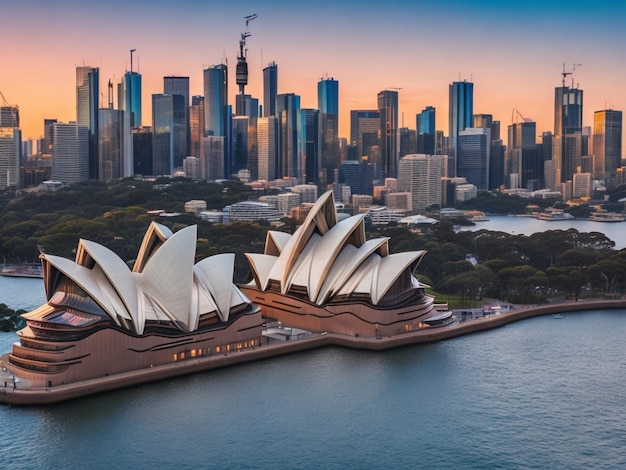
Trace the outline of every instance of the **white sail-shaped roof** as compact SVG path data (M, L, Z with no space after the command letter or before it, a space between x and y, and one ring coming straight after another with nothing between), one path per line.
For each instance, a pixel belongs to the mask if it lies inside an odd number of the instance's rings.
M322 237L331 228L337 224L337 218L332 191L327 191L318 200L310 210L303 224L294 233L284 247L270 276L271 279L275 279L278 275L282 287L288 284L287 280L298 258L316 230Z
M291 234L285 233L286 232L272 231L271 230L267 232L266 238L265 253L263 254L278 256L282 251L291 237Z
M315 261L313 257L317 244L324 238L316 233L313 233L294 265L285 282L281 287L281 293L286 294L292 286L308 288L310 281L312 266Z
M365 241L364 215L357 215L338 222L331 191L320 197L311 209L304 222L291 237L279 232L267 232L265 254L246 254L250 264L257 287L263 291L268 289L271 281L278 282L282 294L306 295L309 301L321 306L336 296L345 296L353 293L369 295L369 301L377 305L409 266L416 266L424 252L415 252L389 255L388 237ZM412 276L412 281L403 288L423 288Z
M336 294L340 290L355 271L369 256L375 252L381 252L386 254L388 251L388 238L379 238L366 241L358 249L350 245L346 245L338 257L336 261L323 284L317 299L317 304L322 304L327 301L329 297Z
M228 321L231 303L231 295L232 277L225 276L224 273L230 273L234 272L235 255L230 253L213 256L206 258L194 266L194 273L198 281L208 289L216 303L219 315L222 321Z
M151 255L172 236L171 230L165 226L152 221L145 234L133 268L133 272L141 272Z
M311 257L311 264L308 288L309 298L312 302L316 300L323 283L332 265L340 251L346 243L347 239L355 232L363 229L364 214L354 216L344 220L336 225L326 233L316 245Z
M252 269L253 275L258 287L263 291L267 289L267 287L272 269L279 257L267 254L249 253L245 253L246 256Z
M125 263L111 250L101 245L91 241L85 240L80 240L77 252L77 262L80 263L84 256L83 253L87 253L90 257L104 273L117 294L121 300L125 309L132 318L138 334L142 334L144 323L136 314L138 312L137 289L135 279L131 271Z
M166 227L153 222L147 230L133 271L110 249L91 241L83 240L79 242L75 261L51 255L41 255L46 295L49 301L57 290L63 290L65 277L80 287L119 326L139 335L143 334L147 321L171 322L184 331L193 331L198 328L200 316L215 312L222 321L228 321L231 307L251 302L232 282L234 271L234 254L219 255L205 259L194 266L197 228L193 226L181 230L174 234ZM278 236L282 244L287 238Z
M423 255L425 251L418 251L414 252L408 252L393 254L381 259L378 268L377 276L373 285L372 298L373 305L377 305L404 270L420 259Z
M144 267L140 278L141 286L145 293L150 296L152 300L160 306L170 319L181 325L184 331L190 331L190 320L191 288L193 280L193 269L195 252L196 226L190 226L179 231L169 238L168 243L164 243L150 258Z
M71 279L87 293L92 298L97 302L100 306L116 323L120 323L119 317L131 318L129 314L124 315L125 311L117 311L111 301L108 294L107 296L100 287L98 280L91 270L75 263L68 259L52 255L46 254L41 258L52 267ZM48 295L53 294L50 290Z

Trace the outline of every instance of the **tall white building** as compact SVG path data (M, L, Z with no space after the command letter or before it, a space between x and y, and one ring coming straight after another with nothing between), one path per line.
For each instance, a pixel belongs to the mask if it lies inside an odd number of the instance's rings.
M0 188L15 187L19 187L20 183L19 179L20 173L21 147L21 132L18 128L12 127L0 127Z
M259 118L257 122L258 156L258 179L268 181L276 180L277 145L277 121L275 116L270 116Z
M441 179L444 175L446 161L444 157L439 155L411 154L402 158L399 163L398 192L411 192L411 204L413 212L421 211L430 206L438 205L442 205L442 184Z
M74 123L53 123L53 130L54 138L53 142L52 165L52 171L51 176L53 180L65 183L73 183L87 180L89 177L89 130Z

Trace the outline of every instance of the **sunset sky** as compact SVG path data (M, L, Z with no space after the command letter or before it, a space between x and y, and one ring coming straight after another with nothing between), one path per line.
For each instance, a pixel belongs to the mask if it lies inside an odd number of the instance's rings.
M492 113L505 129L511 122L513 108L537 122L537 131L553 130L554 87L560 86L563 62L569 72L576 62L574 81L584 92L584 125L593 125L593 112L602 109L626 110L626 2L622 0L595 1L527 0L523 2L450 0L428 1L360 1L324 0L304 3L280 0L215 2L210 0L111 0L89 4L78 0L22 0L3 5L0 20L3 42L0 71L0 89L8 103L19 106L24 139L42 136L44 118L55 118L63 122L75 120L75 67L80 64L100 67L101 104L106 104L106 84L110 78L116 85L129 66L129 49L136 49L134 57L143 78L143 125L151 125L151 95L163 91L163 75L190 76L190 94L202 94L202 72L205 67L228 60L231 102L236 91L234 70L240 35L245 29L244 16L257 12L258 18L250 23L247 46L250 77L246 91L262 101L262 67L275 60L279 68L279 93L293 92L302 96L302 108L317 108L317 83L324 75L339 80L340 136L349 137L349 110L376 108L376 93L387 88L399 88L400 110L406 127L415 128L415 115L428 105L437 107L437 128L448 134L448 84L461 78L474 82L474 113Z

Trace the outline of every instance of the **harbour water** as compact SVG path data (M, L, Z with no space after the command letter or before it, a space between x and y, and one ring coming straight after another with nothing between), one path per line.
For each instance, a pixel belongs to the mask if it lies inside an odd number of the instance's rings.
M499 231L516 235L522 234L527 235L548 230L566 230L570 228L574 228L581 232L598 232L602 233L615 242L615 249L621 249L626 248L626 222L609 223L603 222L595 222L583 219L575 219L556 221L549 221L541 220L530 217L508 216L497 216L489 215L488 221L478 222L473 226L467 226L459 227L459 230L466 230L477 231L483 229L494 231Z
M547 316L514 323L502 328L432 344L407 347L380 353L330 347L125 389L52 406L23 408L0 405L0 451L3 469L62 469L79 467L92 469L161 468L201 469L330 468L626 468L626 400L622 397L626 376L626 311L590 311L565 314L562 320ZM0 351L9 351L16 333L0 333Z

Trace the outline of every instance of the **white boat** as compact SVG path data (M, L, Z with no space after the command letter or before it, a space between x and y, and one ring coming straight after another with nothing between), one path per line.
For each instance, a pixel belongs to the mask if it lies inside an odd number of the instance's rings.
M0 276L11 277L36 278L43 278L42 268L40 264L21 264L19 265L3 265L0 271Z
M565 317L562 314L558 313L552 315L554 319L561 319Z
M590 221L605 222L624 222L625 218L624 214L615 212L611 212L604 210L596 210L598 211L591 212L589 218Z
M551 208L547 208L544 212L538 213L536 217L541 220L550 221L566 220L573 219L573 215L570 214L561 209Z

